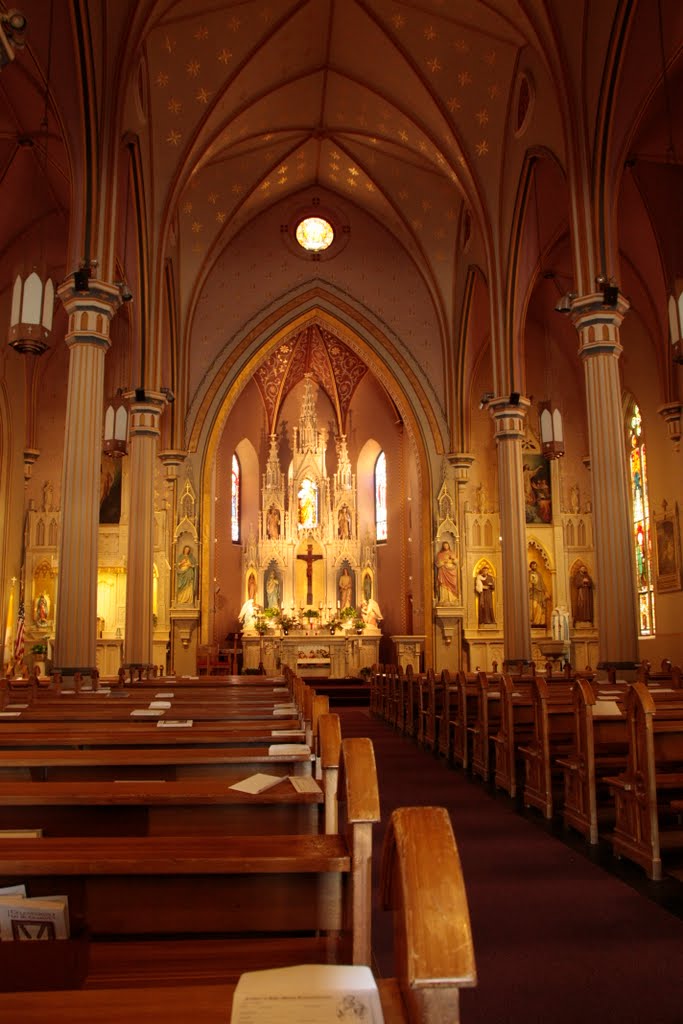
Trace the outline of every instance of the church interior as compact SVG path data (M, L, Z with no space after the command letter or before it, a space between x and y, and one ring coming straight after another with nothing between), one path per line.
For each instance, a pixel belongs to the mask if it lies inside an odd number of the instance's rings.
M441 673L584 669L602 678L633 680L640 665L683 664L683 567L681 551L683 364L683 6L676 0L488 0L16 0L0 2L0 320L8 329L0 360L0 593L4 674L116 675L121 668L195 677L211 670L273 675L290 669L310 680L365 680L378 663Z

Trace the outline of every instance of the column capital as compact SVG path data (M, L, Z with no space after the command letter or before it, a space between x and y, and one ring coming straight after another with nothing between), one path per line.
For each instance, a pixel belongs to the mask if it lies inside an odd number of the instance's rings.
M601 354L613 355L618 358L622 351L619 336L619 329L626 313L630 307L628 300L619 292L617 298L616 305L606 305L604 291L576 296L571 300L570 317L580 335L579 354L584 357Z
M130 436L140 436L149 435L158 436L160 432L159 421L162 410L166 403L167 398L165 393L142 389L136 389L124 393L124 397L130 402L129 425Z
M676 450L681 438L681 415L683 411L683 404L680 402L672 402L661 406L657 410L659 414L664 420L667 425L669 439L674 443Z
M492 399L487 406L494 422L496 440L524 438L524 427L527 414L531 402L528 397L520 395L517 404L512 404L509 397L500 397Z
M471 467L476 460L474 454L463 452L453 452L446 455L449 465L455 470L455 479L457 483L467 483Z
M68 346L78 343L94 345L108 349L111 345L109 330L110 321L118 309L122 301L120 289L118 285L93 278L88 279L87 290L76 290L76 274L70 274L59 287L57 293L65 308L68 318L67 334L65 339Z
M166 449L158 453L158 457L166 471L166 480L170 483L177 479L179 468L187 457L187 451L179 449Z

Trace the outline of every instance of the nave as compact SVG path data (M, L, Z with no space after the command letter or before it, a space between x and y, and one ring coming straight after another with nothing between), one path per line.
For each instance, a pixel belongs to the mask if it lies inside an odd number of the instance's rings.
M383 830L394 806L431 803L449 809L460 855L470 911L478 978L477 988L461 991L461 1013L464 1024L533 1024L543 1021L565 1024L619 1021L623 1024L681 1024L683 1000L683 982L678 964L683 943L683 886L673 879L657 883L646 882L638 868L616 861L601 847L592 857L585 846L545 824L537 812L522 812L514 801L435 757L362 708L341 708L339 712L344 736L369 736L374 744L382 806L375 849L380 851ZM388 916L375 908L373 943L380 972L390 969Z

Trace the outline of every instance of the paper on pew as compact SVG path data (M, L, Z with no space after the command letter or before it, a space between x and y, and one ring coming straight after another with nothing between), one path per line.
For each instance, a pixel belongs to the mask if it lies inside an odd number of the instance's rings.
M310 746L306 744L271 744L268 749L269 756L283 755L285 756L299 754L310 754L311 752Z
M152 700L148 706L151 709L161 709L165 710L170 709L172 705L170 701L162 700Z
M289 692L287 687L277 687L273 689L273 693L287 693Z
M13 703L7 704L5 709L6 711L23 710L28 708L29 706L28 704Z
M0 717L21 717L21 711L0 711Z
M333 1024L355 1024L358 1020L368 1024L382 1024L383 1018L378 989L370 969L365 966L325 965L316 964L269 970L248 972L241 976L234 992L231 1024Z
M189 728L193 726L193 720L175 720L165 719L157 721L157 727L168 728Z
M282 729L278 730L271 730L271 736L275 737L278 736L284 737L287 736L291 737L294 736L300 736L304 733L302 729Z
M592 706L592 712L594 716L615 717L621 717L621 711L616 700L610 700L598 699Z
M315 778L311 776L289 776L290 783L297 793L321 793L322 791Z
M158 709L146 708L144 709L136 709L130 712L130 715L136 717L158 717L164 714L164 710Z
M174 698L174 692L160 692L154 695L155 699Z
M257 794L269 789L283 781L283 777L279 776L275 776L263 773L257 773L239 782L230 785L229 788L243 792L253 794Z

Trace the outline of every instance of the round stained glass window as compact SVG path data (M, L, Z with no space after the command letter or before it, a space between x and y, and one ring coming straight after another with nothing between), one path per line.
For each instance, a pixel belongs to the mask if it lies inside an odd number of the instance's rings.
M295 234L297 242L305 250L312 253L321 252L329 248L334 239L334 231L331 224L322 217L307 217L298 224Z

